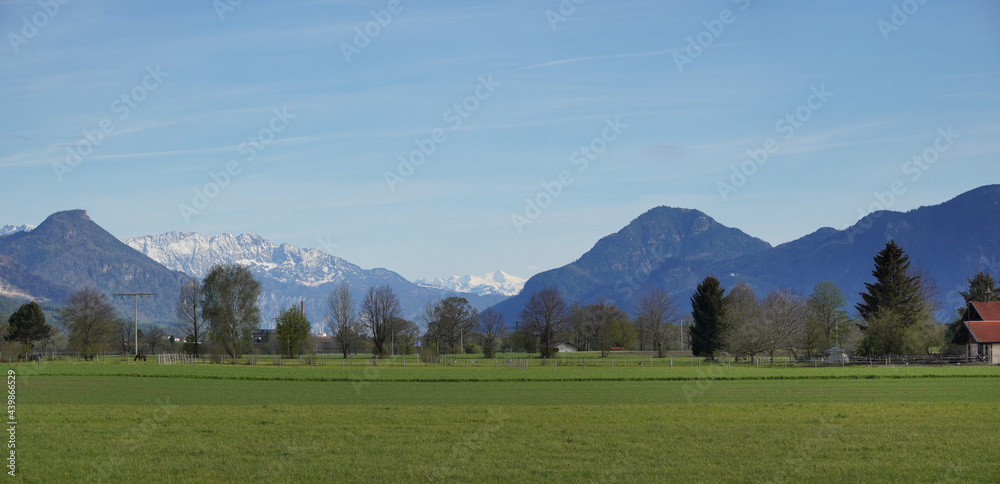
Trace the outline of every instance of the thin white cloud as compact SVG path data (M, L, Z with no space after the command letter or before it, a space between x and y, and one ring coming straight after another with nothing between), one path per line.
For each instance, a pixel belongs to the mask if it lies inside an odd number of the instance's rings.
M511 72L538 68L570 63L610 59L642 57L665 55L677 52L683 51L683 47L665 50L648 52L634 53L627 53L610 55L581 57L557 60L536 64L521 67L510 70Z

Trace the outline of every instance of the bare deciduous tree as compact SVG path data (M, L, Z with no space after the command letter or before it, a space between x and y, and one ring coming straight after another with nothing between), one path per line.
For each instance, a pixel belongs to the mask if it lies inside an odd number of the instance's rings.
M79 291L70 296L66 304L60 312L60 319L67 324L70 330L70 341L72 346L83 354L86 359L91 359L95 353L102 351L107 345L114 323L120 318L115 309L110 303L104 293L95 288L88 288Z
M634 307L637 315L635 324L639 328L646 328L652 340L653 346L660 358L664 357L664 350L668 340L675 332L674 323L682 318L675 298L661 289L657 288L645 294Z
M201 316L202 302L202 289L201 282L197 279L188 279L182 284L176 307L176 313L178 318L177 329L184 335L184 340L192 344L195 356L199 354L201 339L205 337L206 325Z
M478 323L478 329L482 335L482 345L485 359L495 357L497 340L504 326L503 318L502 314L492 308L488 308L479 314Z
M354 302L351 295L349 283L343 281L330 294L327 303L326 324L328 330L340 345L342 354L346 358L352 349L356 350L361 341L362 328L357 316Z
M393 352L400 355L407 354L413 346L419 336L419 326L414 322L399 318L393 324L393 332L391 338L393 346Z
M539 338L543 358L550 358L554 356L554 352L552 348L552 343L556 335L563 330L568 321L567 314L567 307L558 290L552 287L548 287L532 293L520 317L525 330Z
M592 337L591 328L589 327L588 320L584 307L577 303L574 303L568 312L568 321L567 326L571 329L574 341L578 348L585 351L591 349Z
M127 355L135 353L134 345L136 340L134 321L118 317L112 324L112 328L115 342L121 350L123 355Z
M583 308L583 317L585 321L585 325L589 330L591 338L594 344L601 352L601 357L606 357L613 346L623 346L631 343L635 338L635 329L625 312L616 306L603 300Z
M437 349L443 344L446 350L457 347L458 352L464 353L464 336L474 330L476 326L477 312L466 298L453 296L445 299L435 304L433 320L428 324L428 333L434 340Z
M752 288L745 283L738 283L726 297L725 310L723 314L724 330L722 334L723 347L734 355L752 357L767 351L771 339L768 333L759 303Z
M801 347L805 337L806 331L805 321L806 305L805 300L799 295L789 289L780 289L771 292L765 298L762 305L762 315L765 325L765 330L770 337L766 351L770 354L772 361L776 350L785 350L794 356L797 348Z
M401 320L400 315L401 311L398 298L390 286L384 285L376 287L370 287L362 304L361 311L361 320L368 335L373 344L375 355L385 355L387 348L386 343L390 336L395 330L393 326L397 320Z

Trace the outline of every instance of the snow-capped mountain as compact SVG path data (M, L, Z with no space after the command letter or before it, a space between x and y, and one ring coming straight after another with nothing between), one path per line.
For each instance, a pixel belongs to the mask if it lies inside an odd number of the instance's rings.
M36 226L24 224L16 226L9 224L0 227L0 236L3 236L19 232L25 232L33 230Z
M253 273L278 282L313 287L329 283L338 283L347 279L370 282L372 274L344 260L316 249L302 249L287 243L279 245L256 234L251 233L238 235L226 234L210 236L189 232L170 232L161 235L137 237L124 240L126 244L173 270L177 270L195 277L204 277L213 265L221 263L234 263L249 267ZM375 275L375 279L380 279L382 275Z
M483 296L493 295L512 296L519 294L527 279L505 273L501 270L479 276L468 275L460 276L452 276L446 279L440 278L432 280L416 280L416 284L427 287L441 288L458 292L475 294Z
M316 249L297 247L286 243L278 244L253 233L240 235L224 234L212 236L189 232L170 232L165 234L124 239L124 243L170 269L177 270L194 277L204 277L214 264L233 263L248 267L262 286L261 308L267 328L273 324L271 319L280 309L298 305L300 301L305 301L307 316L317 329L322 329L327 299L334 287L342 282L348 282L358 304L369 287L384 285L391 286L399 298L405 318L414 318L426 302L454 295L455 291L439 287L424 287L411 283L395 272L382 268L364 269L345 260ZM472 305L480 309L488 307L505 298L501 295L466 297Z

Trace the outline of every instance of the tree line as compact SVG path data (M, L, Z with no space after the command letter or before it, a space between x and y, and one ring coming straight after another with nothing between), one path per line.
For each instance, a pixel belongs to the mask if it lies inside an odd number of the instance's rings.
M722 353L747 358L784 354L809 357L820 356L829 348L865 355L928 354L945 350L961 322L960 313L948 326L935 322L937 290L929 275L913 268L906 253L892 240L874 257L873 282L866 283L854 318L849 317L843 292L833 282L819 282L807 298L787 289L776 289L759 298L750 284L738 283L727 293L717 278L708 275L697 287L690 299L691 312L683 315L674 296L658 288L643 295L627 311L604 299L591 304L568 304L557 289L549 287L533 292L511 328L507 328L503 315L492 309L477 311L465 298L454 296L427 303L414 321L404 319L398 298L389 285L369 288L358 298L346 282L335 287L326 301L324 325L344 356L361 351L383 356L421 351L426 354L481 353L489 359L499 351L524 351L554 357L558 341L569 341L582 350L600 351L604 357L615 347L656 352L658 356L689 346L695 356L714 357ZM213 265L203 280L189 278L182 286L176 302L177 324L185 353L202 354L209 345L212 352L238 357L254 351L254 340L263 323L258 303L262 288L247 267L234 264ZM124 354L135 352L135 324L119 314L103 292L93 287L74 292L57 314L67 330L47 324L44 313L35 301L22 305L0 329L2 343L17 342L21 354L30 354L35 346L66 347L88 358L102 351L119 350ZM305 352L313 325L298 307L283 308L275 319L276 350L291 356ZM980 272L968 280L970 288L960 294L968 301L997 301L1000 288L990 275ZM149 353L171 344L163 327L151 327L138 335Z
M939 308L937 287L929 275L912 267L908 255L892 240L874 256L873 282L867 283L855 308L858 317L849 318L842 291L832 282L818 282L809 298L804 298L787 289L778 289L759 299L748 284L736 284L727 295L716 277L707 277L699 284L691 298L693 323L690 332L693 354L712 358L721 353L746 357L775 354L780 351L790 355L818 356L828 349L839 347L841 351L869 356L930 354L947 352L965 307L957 308L957 318L946 326L935 321L934 312ZM1000 289L989 275L980 272L968 280L970 290L961 293L967 301L996 301Z

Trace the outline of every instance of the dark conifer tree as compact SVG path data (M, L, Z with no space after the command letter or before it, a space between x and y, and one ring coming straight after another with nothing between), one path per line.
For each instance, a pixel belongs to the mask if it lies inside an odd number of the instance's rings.
M51 326L46 323L46 319L44 314L40 307L36 302L32 301L21 306L8 320L8 334L4 337L9 341L18 341L22 346L22 351L30 353L33 343L49 337L52 331Z
M869 321L882 311L890 311L899 315L902 319L904 326L908 326L919 319L926 306L921 288L921 281L918 275L911 275L909 258L895 242L890 240L883 249L874 257L875 267L871 274L875 277L875 283L865 283L866 292L861 293L862 301L855 306L864 321Z
M712 276L708 276L699 284L691 298L692 308L693 325L690 329L692 351L695 356L711 356L722 348L721 335L722 329L721 322L725 308L725 290L721 288L719 280Z

